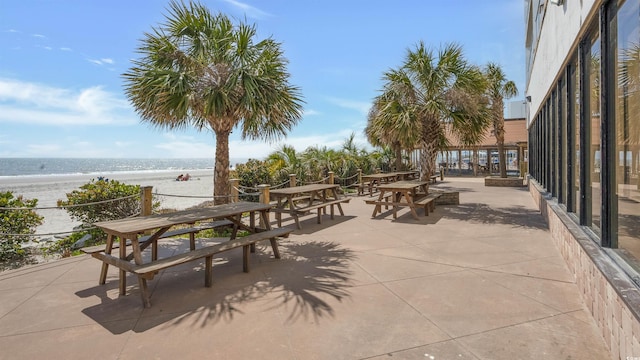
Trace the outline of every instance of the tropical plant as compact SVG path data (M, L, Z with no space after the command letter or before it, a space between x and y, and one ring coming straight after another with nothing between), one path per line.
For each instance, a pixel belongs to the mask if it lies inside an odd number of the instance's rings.
M4 263L8 261L24 260L29 256L29 252L23 248L23 244L29 241L30 235L34 234L37 226L42 224L44 218L38 214L32 209L37 205L38 199L26 199L21 196L14 196L13 192L10 191L0 192L0 260L3 264L0 268L5 267Z
M141 213L141 204L140 195L141 189L139 185L128 185L115 180L101 179L97 180L93 179L88 183L84 184L66 195L67 200L58 200L57 204L68 212L71 218L82 223L82 228L89 229L93 227L93 223L101 221L115 220L137 215ZM92 242L99 242L104 240L107 236L100 230L90 231L85 229L84 232L89 233L93 236ZM156 209L161 205L156 201L151 207Z
M338 166L338 162L339 156L336 150L328 148L325 146L310 146L305 150L301 156L302 157L306 172L304 182L317 182L327 177L329 172L331 171L335 172L335 170Z
M302 160L299 156L294 147L289 145L284 145L268 155L265 161L273 180L278 184L286 182L291 174L295 174L297 179L303 179L304 175L304 170Z
M506 165L506 156L504 146L505 137L504 120L504 100L518 95L518 90L514 82L507 79L505 74L499 65L495 63L490 63L486 65L485 74L488 86L487 91L493 126L493 130L498 149L500 177L507 178Z
M385 83L381 94L374 99L372 107L369 112L367 125L364 130L367 138L372 145L382 147L388 146L394 154L395 162L394 168L399 171L402 167L402 149L411 150L415 148L419 139L419 123L416 118L417 114L411 111L411 107L416 103L415 93L405 91L404 74L400 71L391 70L382 76Z
M428 180L435 170L435 163L438 151L446 149L447 143L446 130L461 134L464 139L479 137L486 127L483 122L484 112L481 99L486 87L484 78L480 69L465 61L461 46L449 44L440 48L437 54L420 42L413 50L409 50L403 63L399 68L388 71L384 74L385 85L379 101L374 104L373 119L383 118L387 121L379 127L385 131L395 133L394 138L399 139L406 138L409 144L415 141L420 150L421 174L423 180ZM388 112L381 116L375 112Z
M351 133L349 137L344 141L341 148L336 155L337 165L335 168L337 175L343 178L347 178L357 174L358 169L364 170L370 168L369 164L370 158L368 152L364 149L358 147L355 141L355 133Z
M225 14L213 14L209 9L197 2L181 3L171 1L165 23L145 34L137 51L143 56L133 62L133 66L124 74L126 94L143 121L162 129L181 129L194 126L197 130L209 129L215 133L216 145L214 176L214 203L225 203L229 201L229 136L236 127L240 129L242 139L254 139L275 140L285 135L301 119L302 103L298 88L290 84L281 45L272 39L256 40L257 31L255 26L241 22L235 26Z

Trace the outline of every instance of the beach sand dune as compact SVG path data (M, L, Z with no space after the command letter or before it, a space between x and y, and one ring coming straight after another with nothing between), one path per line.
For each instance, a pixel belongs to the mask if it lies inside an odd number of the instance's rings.
M127 173L115 173L102 175L106 178L116 180L128 184L153 187L154 199L160 201L160 207L181 210L213 199L213 169L208 170L197 170L183 171L191 176L190 181L176 181L176 177L181 174L174 171L135 172ZM66 194L95 179L97 175L54 175L50 176L26 176L4 177L0 180L0 191L12 191L15 196L20 195L29 199L38 199L38 208L46 208L55 207L59 199L66 200ZM64 209L38 209L37 212L44 217L44 223L37 228L36 234L47 234L40 237L44 239L53 237L56 233L70 232L78 223L72 220Z

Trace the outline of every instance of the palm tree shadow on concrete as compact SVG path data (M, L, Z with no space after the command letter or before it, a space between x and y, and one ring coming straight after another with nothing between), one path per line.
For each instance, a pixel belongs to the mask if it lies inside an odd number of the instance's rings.
M118 334L128 331L142 332L160 326L164 328L174 327L185 323L193 327L210 327L222 322L233 322L236 316L244 315L246 305L266 306L267 312L283 308L289 311L285 321L292 322L312 317L316 322L327 316L333 316L334 311L329 302L330 298L340 301L348 297L352 281L351 261L355 256L355 252L330 242L306 242L301 244L288 239L281 242L282 260L264 260L267 256L271 257L269 245L260 245L250 261L257 261L249 274L238 272L238 264L242 263L241 252L229 255L223 264L214 262L214 285L210 288L202 287L203 263L194 261L188 269L160 273L157 278L162 280L161 287L157 281L150 281L149 286L152 291L152 302L165 303L152 305L151 309L142 309L137 282L129 275L128 295L113 298L107 295L108 291L114 292L118 285L114 278L105 285L99 285L77 292L76 295L83 298L97 296L102 303L83 309L83 313L113 333ZM127 325L113 319L127 319L138 318ZM155 310L154 305L163 307ZM185 298L185 288L189 293ZM174 311L169 307L174 303Z
M515 206L495 208L483 203L463 203L459 205L443 207L441 217L446 218L456 219L469 222L492 225L496 224L509 225L516 227L520 227L540 229L547 229L548 227L544 219L539 211L521 206Z
M324 298L329 297L341 301L349 296L349 289L352 285L352 272L349 268L349 264L355 257L355 253L332 242L313 242L302 244L298 244L291 242L284 247L292 262L291 269L278 269L269 278L270 288L278 291L279 295L271 301L270 310L281 307L290 308L287 322L294 322L301 318L306 320L311 316L316 322L325 316L333 316L334 312L331 306Z

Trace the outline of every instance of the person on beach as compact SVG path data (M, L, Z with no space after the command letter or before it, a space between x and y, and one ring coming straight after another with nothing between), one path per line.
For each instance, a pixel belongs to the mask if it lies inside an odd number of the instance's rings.
M176 179L176 181L182 181L184 177L183 173L182 175L181 173Z

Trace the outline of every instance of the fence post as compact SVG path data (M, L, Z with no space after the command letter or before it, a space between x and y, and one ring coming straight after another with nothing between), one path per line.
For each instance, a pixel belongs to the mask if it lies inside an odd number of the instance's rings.
M328 174L328 184L334 184L334 172L332 171L331 170Z
M141 188L141 216L144 216L151 215L152 211L152 186L145 186Z
M259 198L259 202L265 204L269 204L270 202L269 190L270 186L269 184L262 184L257 187L260 193ZM260 217L259 222L261 228L267 228L263 221L262 217ZM270 223L270 212L266 212L266 221Z
M362 184L362 169L357 169L357 174L358 174L357 178L357 182L358 184Z
M229 192L231 196L231 202L238 202L239 200L239 195L238 191L239 185L239 179L230 179L229 182L229 188L230 186Z
M290 187L294 187L297 186L296 183L296 174L289 174L290 182Z

